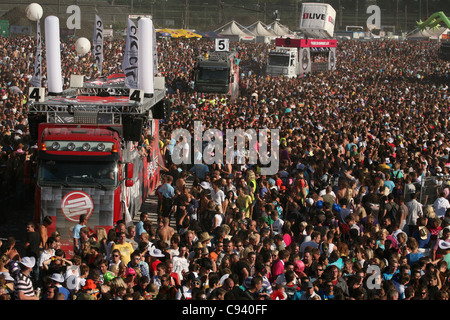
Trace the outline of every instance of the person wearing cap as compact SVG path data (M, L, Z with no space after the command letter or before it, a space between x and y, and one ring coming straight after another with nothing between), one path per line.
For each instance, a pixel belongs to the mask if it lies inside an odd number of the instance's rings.
M126 268L125 276L124 280L127 285L128 288L132 288L136 285L137 275L136 270L133 268Z
M417 240L419 247L418 251L425 254L426 255L428 255L431 236L431 232L429 230L427 226L428 222L428 220L424 215L423 217L419 217L417 220L417 230L414 231L411 236L415 238Z
M198 237L198 238L197 242L202 244L203 248L206 248L211 245L210 244L211 239L213 239L213 235L212 237L208 232L202 232Z
M313 281L305 281L307 282L302 282L301 290L302 288L304 291L299 300L313 300L318 299L316 300L321 300L320 296L316 293L314 285L312 282Z
M208 279L209 273L212 272L213 268L213 264L211 260L211 259L206 256L203 256L203 257L197 260L196 262L199 266L200 268L198 272L198 277L202 279L206 279L204 278ZM206 285L208 280L206 280L205 286Z
M447 262L447 270L450 270L450 241L439 240L439 249L441 250L442 258L443 261Z
M39 300L39 296L35 293L31 277L31 273L36 263L35 257L30 257L26 256L21 259L20 264L20 271L17 276L14 282L14 286L15 298L17 300Z
M100 293L95 283L92 279L87 279L85 285L82 287L74 298L76 300L98 300Z
M437 240L431 251L431 255L433 262L436 262L442 260L446 257L446 253L448 253L447 248L450 247L450 227L448 226L442 230L442 236L439 238ZM449 259L449 257L448 256L446 259L447 263ZM450 268L450 263L448 266L449 270Z
M69 300L69 299L71 295L70 291L65 287L65 281L63 276L59 273L54 273L50 276L50 280L52 280L53 285L54 285L58 288L58 292L63 293L65 298L64 300Z
M90 273L90 268L86 264L82 264L79 268L79 272L78 273L74 273L73 271L66 272L65 278L65 282L67 289L70 291L72 298L74 294L76 294L81 288L81 287L85 285L86 280L88 277Z
M147 255L147 259L146 261L149 266L150 272L150 278L156 275L157 273L157 266L162 262L160 258L164 258L165 256L160 249L159 249L155 247L151 247L148 252Z

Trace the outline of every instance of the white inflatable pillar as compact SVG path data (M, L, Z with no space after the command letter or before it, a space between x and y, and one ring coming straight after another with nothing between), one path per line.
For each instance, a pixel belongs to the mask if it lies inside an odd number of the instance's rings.
M49 95L58 95L62 93L63 89L61 65L60 48L60 38L59 19L55 16L48 16L45 20L45 40L46 50L47 72L47 82Z
M138 22L138 35L139 43L138 54L139 58L138 63L138 77L139 89L144 91L144 96L151 97L154 93L154 65L153 56L153 24L151 19L147 18L141 18Z

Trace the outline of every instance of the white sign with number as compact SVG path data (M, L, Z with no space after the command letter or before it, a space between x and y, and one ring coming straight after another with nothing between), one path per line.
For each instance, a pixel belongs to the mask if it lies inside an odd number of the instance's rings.
M29 99L34 101L35 102L43 102L45 99L45 88L41 87L30 87L29 90Z
M229 39L222 39L219 38L215 39L215 51L229 51Z
M130 89L129 100L131 102L137 102L142 103L144 98L144 92L143 90L135 89Z

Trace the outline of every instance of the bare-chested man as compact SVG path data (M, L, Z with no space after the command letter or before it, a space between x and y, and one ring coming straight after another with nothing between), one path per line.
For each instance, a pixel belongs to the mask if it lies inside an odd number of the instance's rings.
M174 228L170 227L170 221L168 217L164 217L159 220L158 234L159 238L169 244L170 244L170 240L175 232Z

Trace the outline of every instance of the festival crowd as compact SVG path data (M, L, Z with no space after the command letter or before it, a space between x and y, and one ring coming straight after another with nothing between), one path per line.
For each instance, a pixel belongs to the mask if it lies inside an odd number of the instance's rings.
M67 300L429 300L448 300L450 257L450 179L449 140L450 98L448 92L450 64L437 58L438 44L432 42L384 40L364 41L338 41L337 70L289 79L265 75L264 66L271 45L251 42L232 43L240 58L240 96L232 101L223 95L198 93L193 90L193 73L196 57L214 48L211 40L159 40L158 44L158 73L165 77L170 116L161 121L160 146L163 157L161 182L155 193L158 203L157 212L141 212L138 223L128 225L121 220L110 230L100 229L93 235L87 217L82 216L74 229L74 257L68 257L60 248L59 233L47 234L48 220L28 224L23 253L18 251L14 237L2 240L0 263L0 299ZM4 208L32 202L35 176L36 147L29 138L27 91L33 68L34 39L30 37L1 38L0 48L2 204ZM268 176L261 174L262 163L251 164L244 150L235 150L233 163L215 164L175 164L171 157L185 141L172 139L173 130L183 128L193 132L194 121L201 121L205 128L225 129L279 129L278 173ZM98 75L90 55L78 58L70 41L62 41L64 84L68 85L70 74L81 73L88 79ZM120 73L124 40L114 40L105 45L104 74ZM426 178L436 181L432 197L423 199L422 189ZM157 214L156 224L148 217ZM193 158L202 153L196 149Z

